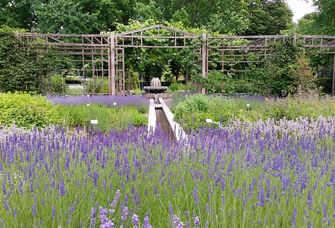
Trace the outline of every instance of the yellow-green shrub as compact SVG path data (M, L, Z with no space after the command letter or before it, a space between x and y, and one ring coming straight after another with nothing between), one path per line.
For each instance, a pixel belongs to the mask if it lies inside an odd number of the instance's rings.
M28 94L20 93L0 93L0 124L5 125L11 125L15 124L19 127L30 128L34 126L39 127L44 127L50 124L54 123L58 121L58 116L55 111L55 107L43 96L33 96Z

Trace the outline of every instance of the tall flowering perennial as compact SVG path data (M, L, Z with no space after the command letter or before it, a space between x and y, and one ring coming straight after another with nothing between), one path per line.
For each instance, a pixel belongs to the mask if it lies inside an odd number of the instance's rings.
M79 129L64 129L55 127L27 130L12 128L0 128L0 215L5 227L14 227L18 224L26 224L30 227L51 227L55 224L65 227L125 227L137 225L141 227L165 227L169 225L177 227L227 227L234 226L263 227L272 226L279 227L283 224L299 227L335 226L334 211L335 211L334 174L335 118L320 118L312 120L303 118L296 121L283 120L276 122L271 120L252 123L236 121L221 129L202 128L195 134L190 134L186 141L174 142L157 127L155 134L148 134L147 129L130 127L124 131L112 131L106 134L98 132L91 134ZM109 192L115 192L114 196Z
M134 227L135 228L139 228L139 219L138 215L134 214L132 217L132 223Z

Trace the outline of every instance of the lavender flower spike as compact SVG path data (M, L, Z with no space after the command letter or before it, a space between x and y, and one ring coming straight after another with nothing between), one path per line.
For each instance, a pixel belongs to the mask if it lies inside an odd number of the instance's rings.
M115 194L114 198L111 204L111 208L110 213L113 214L118 202L120 198L120 190L117 190Z
M147 214L144 219L144 226L142 227L147 228L152 228L152 225L150 224L149 217Z
M121 221L125 221L127 219L129 211L127 207L124 207L122 211L121 217Z
M132 217L132 223L134 227L135 228L139 228L139 219L138 215L134 214Z
M194 219L194 223L195 227L199 227L200 223L200 220L198 216L197 215Z

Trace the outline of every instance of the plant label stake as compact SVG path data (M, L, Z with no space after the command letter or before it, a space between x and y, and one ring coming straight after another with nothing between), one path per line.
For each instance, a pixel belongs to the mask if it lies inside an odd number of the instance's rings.
M90 123L93 125L97 125L98 124L98 120L90 120Z
M206 123L213 123L213 120L211 119L206 119Z

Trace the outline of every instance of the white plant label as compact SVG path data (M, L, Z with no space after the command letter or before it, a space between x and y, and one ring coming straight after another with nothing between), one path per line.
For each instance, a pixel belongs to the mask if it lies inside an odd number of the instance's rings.
M206 119L206 123L213 123L213 120L211 119Z
M90 120L90 123L93 125L98 124L98 120Z

